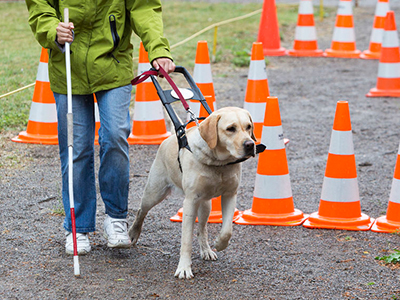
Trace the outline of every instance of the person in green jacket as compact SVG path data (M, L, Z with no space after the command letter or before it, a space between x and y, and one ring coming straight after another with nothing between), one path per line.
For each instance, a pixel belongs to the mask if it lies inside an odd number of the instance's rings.
M29 16L29 23L36 38L42 47L49 49L49 62L48 66L50 85L56 101L58 124L58 132L62 177L62 195L65 214L64 226L66 237L66 253L73 254L68 186L68 156L67 133L67 96L64 46L66 42L70 43L74 143L73 148L74 195L78 253L86 255L91 249L88 233L95 231L96 205L96 189L94 165L94 141L95 131L94 94L97 100L101 126L99 130L100 160L98 179L101 196L105 205L104 235L108 241L108 246L118 248L130 247L131 242L127 233L127 222L129 179L129 146L126 140L130 133L130 123L129 108L132 87L130 82L133 78L133 47L130 40L133 31L140 37L147 52L152 66L158 70L160 65L169 73L175 70L167 39L163 37L162 9L160 0L107 0L82 1L78 0L26 0ZM69 24L62 23L65 6L69 9Z

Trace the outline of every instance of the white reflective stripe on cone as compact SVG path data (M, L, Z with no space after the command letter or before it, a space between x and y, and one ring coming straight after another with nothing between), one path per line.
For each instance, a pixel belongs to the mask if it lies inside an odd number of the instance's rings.
M397 31L393 30L386 30L388 31L384 31L382 43L382 47L389 48L399 47L399 42L398 35Z
M309 14L313 14L313 8L312 1L310 0L301 0L300 3L299 7L298 14L305 15Z
M248 80L263 80L267 79L266 65L264 60L251 60L248 74Z
M357 177L348 179L346 178L336 178L324 177L323 186L322 188L321 199L325 201L338 202L351 202L360 201L359 195L359 191Z
M395 178L393 178L390 195L389 200L390 202L399 203L400 203L400 180Z
M49 82L48 65L48 63L39 62L38 70L37 75L37 76L36 80L38 81L45 82Z
M151 64L149 63L139 63L138 66L138 75L140 75L144 72L149 70L151 68ZM152 82L150 77L148 78L144 81L142 82Z
M160 120L164 118L161 101L157 100L155 101L136 101L135 103L133 120L138 121L151 121Z
M385 17L387 13L390 9L389 4L389 2L380 2L378 1L375 12L375 16L384 17Z
M290 178L289 174L276 176L267 175L263 175L257 174L255 181L254 196L258 198L267 199L279 199L292 197L292 192L291 187Z
M355 42L355 35L354 28L352 27L335 27L334 30L333 37L333 41L338 42Z
M379 64L378 71L378 77L381 78L400 78L400 63L384 63L380 62Z
M285 148L283 134L282 126L263 126L262 130L261 143L265 145L266 145L268 150L278 150L283 149Z
M338 6L338 10L337 15L347 16L352 15L352 1L340 1Z
M381 44L383 40L383 37L384 29L381 29L373 28L371 34L370 42L378 43Z
M42 103L32 102L30 112L29 120L31 121L47 123L53 123L57 122L57 117L56 104L50 103Z
M266 104L265 102L258 103L252 102L245 102L244 105L244 109L245 109L250 112L250 114L254 123L263 123L264 121L265 114Z
M333 154L342 155L350 155L354 154L354 149L352 136L352 132L350 131L340 131L332 130L331 138L330 143L329 153Z
M211 68L210 64L195 64L193 75L193 78L196 83L212 83L212 75Z
M314 26L297 26L295 30L295 40L302 41L315 41L317 38L316 34L316 30Z

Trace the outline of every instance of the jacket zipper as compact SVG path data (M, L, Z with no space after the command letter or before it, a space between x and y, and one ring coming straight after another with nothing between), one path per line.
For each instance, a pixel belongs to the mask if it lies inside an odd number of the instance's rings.
M120 42L120 38L117 31L116 24L116 19L115 15L110 15L109 18L110 27L113 41L114 45L112 52L109 54L119 63L120 63L118 59L117 60L113 53L118 46L119 42Z

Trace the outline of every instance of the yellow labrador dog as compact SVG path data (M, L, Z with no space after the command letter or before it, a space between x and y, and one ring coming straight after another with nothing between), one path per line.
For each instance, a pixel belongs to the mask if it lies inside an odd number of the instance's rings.
M227 247L232 234L232 221L236 204L236 197L241 175L241 164L236 162L256 155L255 138L253 132L253 123L249 112L241 108L227 107L215 111L198 126L187 130L187 139L192 152L182 148L178 153L178 145L176 136L174 135L165 140L161 145L151 168L138 213L133 225L129 228L129 235L134 245L137 241L140 235L144 219L151 208L165 199L174 187L183 191L185 198L183 205L183 216L180 261L174 276L181 278L193 278L191 267L192 237L196 217L198 217L198 241L200 246L201 256L204 260L216 260L217 256L209 246L206 226L211 209L211 198L221 196L221 201L223 220L222 228L215 244L216 251L222 251ZM178 161L179 154L180 166Z

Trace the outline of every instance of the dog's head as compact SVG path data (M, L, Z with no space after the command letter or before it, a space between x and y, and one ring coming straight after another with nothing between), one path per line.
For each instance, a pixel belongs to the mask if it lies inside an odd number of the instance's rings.
M225 107L214 112L201 123L200 122L199 131L201 136L207 143L210 149L212 149L218 160L234 160L255 156L256 151L255 144L256 139L253 132L254 128L253 122L249 112L243 109L235 107Z

